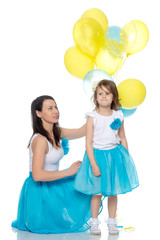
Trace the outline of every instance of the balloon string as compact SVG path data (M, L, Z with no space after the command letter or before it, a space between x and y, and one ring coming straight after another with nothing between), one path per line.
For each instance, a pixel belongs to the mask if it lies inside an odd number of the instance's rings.
M118 229L122 231L123 230L126 232L130 232L135 230L135 227L127 227L121 226L117 226Z
M130 232L135 230L135 227L130 226L126 227L122 225L117 225L117 228L122 231L123 230L126 232ZM118 213L116 213L116 218L117 222L119 222L118 218L117 220L118 216Z
M125 227L124 230L127 231L134 231L135 229L135 227Z
M123 58L123 60L118 70L116 71L115 76L115 80L117 80L117 77L125 62L127 58L127 56L126 54Z

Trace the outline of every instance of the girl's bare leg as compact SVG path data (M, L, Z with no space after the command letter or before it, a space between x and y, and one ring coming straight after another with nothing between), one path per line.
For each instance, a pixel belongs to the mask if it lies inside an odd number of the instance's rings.
M93 195L91 201L91 214L92 218L98 218L99 209L100 209L102 195Z
M108 197L108 208L109 218L115 218L116 217L117 205L117 196L115 195L116 196L112 196Z

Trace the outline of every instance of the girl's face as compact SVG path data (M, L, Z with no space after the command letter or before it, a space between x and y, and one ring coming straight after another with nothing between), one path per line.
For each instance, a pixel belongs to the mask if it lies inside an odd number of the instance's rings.
M53 124L58 122L59 118L59 114L57 106L55 102L53 102L55 101L51 99L47 99L43 101L42 110L43 111L36 111L37 116L41 118L42 122L45 123Z
M102 86L101 89L99 86L97 89L97 95L96 99L99 105L99 106L104 107L111 107L111 106L113 99L113 95L106 87Z

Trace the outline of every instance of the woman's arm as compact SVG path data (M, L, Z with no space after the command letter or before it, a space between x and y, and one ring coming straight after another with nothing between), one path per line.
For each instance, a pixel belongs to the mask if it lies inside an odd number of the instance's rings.
M97 164L95 160L93 149L93 130L94 128L93 119L92 117L88 117L87 121L86 132L86 149L89 160L92 167L92 171L95 176L100 176L101 174L101 173Z
M122 146L123 145L128 151L128 145L127 140L125 134L124 125L124 121L123 119L121 127L119 129L118 134L120 138L120 142Z
M45 154L48 152L48 145L46 139L42 136L38 136L33 140L32 145L33 156L32 167L32 175L34 180L37 181L51 181L59 179L73 175L77 173L81 163L82 162L78 161L72 164L67 170L57 171L47 171L43 169L44 163Z
M85 136L86 134L86 124L84 124L81 128L75 129L73 129L61 128L61 138L65 138L69 140L80 138Z

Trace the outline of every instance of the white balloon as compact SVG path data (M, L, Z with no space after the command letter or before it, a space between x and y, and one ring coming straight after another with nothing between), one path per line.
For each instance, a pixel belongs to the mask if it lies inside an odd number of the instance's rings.
M106 72L102 70L98 69L94 69L94 70L89 71L85 76L83 79L83 87L84 91L87 96L92 97L93 93L93 88L95 88L97 86L98 82L105 79L106 80L112 80L113 82L113 78Z

